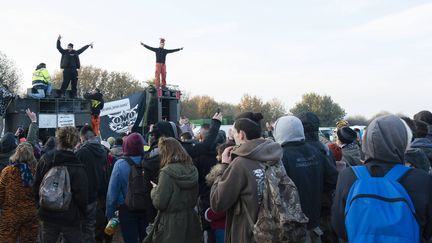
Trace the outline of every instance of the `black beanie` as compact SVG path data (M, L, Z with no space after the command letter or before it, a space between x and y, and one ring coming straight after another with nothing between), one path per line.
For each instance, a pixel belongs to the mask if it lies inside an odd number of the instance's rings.
M177 126L174 123L166 121L160 121L156 123L153 128L153 133L156 139L158 139L161 137L172 137L178 139L178 134L179 134ZM174 131L175 128L178 131Z
M7 153L17 148L18 142L14 134L13 134L9 132L7 133L5 133L3 137L0 140L0 152L3 153Z
M429 168L430 164L428 159L426 155L421 149L417 148L412 148L410 149L409 149L405 152L404 161L411 164L416 168L421 169L427 172L429 172Z
M318 117L315 113L311 112L302 112L297 116L301 121L303 125L305 134L306 133L317 132L319 131L320 121Z
M357 133L349 127L342 127L337 130L337 135L339 140L344 144L351 144L357 137Z
M428 125L432 125L432 113L429 111L424 110L422 111L421 111L414 115L414 120L419 120L424 122L428 124Z
M68 46L69 48L69 46L73 48L74 45L71 43L69 43Z

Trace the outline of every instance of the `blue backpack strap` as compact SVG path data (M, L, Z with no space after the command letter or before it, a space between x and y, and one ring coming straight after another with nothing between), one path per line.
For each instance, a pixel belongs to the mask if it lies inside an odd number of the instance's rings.
M394 181L398 181L407 171L411 169L411 168L401 165L397 164L399 165L395 165L390 171L388 171L384 177L388 179L389 180Z
M351 167L357 178L360 179L370 178L371 177L370 174L367 169L366 166L353 166Z

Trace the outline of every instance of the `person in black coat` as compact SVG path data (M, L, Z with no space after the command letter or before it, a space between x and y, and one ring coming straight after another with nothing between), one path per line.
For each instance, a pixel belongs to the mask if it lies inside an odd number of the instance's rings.
M86 214L86 217L82 224L83 242L92 242L95 238L95 231L96 219L98 204L105 205L105 200L108 183L107 178L105 175L105 171L107 162L107 156L108 152L105 148L99 141L93 132L90 126L83 126L80 131L81 146L76 153L77 158L85 165L85 167L88 179L88 202Z
M410 140L411 141L409 128L399 117L392 115L378 117L371 122L363 138L363 144L362 149L365 156L365 165L369 173L374 177L382 177L397 164L403 164L404 160L404 154ZM418 169L411 169L399 180L400 184L404 187L410 197L415 209L417 222L419 223L422 242L426 242L430 239L432 231L432 179L425 171ZM332 226L339 237L347 242L348 238L345 222L345 210L348 194L352 186L357 179L351 167L341 171L339 176L332 208Z
M85 51L89 47L93 47L93 43L86 45L78 50L73 50L73 44L69 43L66 50L61 47L61 38L62 38L60 34L57 40L57 47L58 51L62 54L60 66L63 70L63 81L61 87L61 92L60 97L63 97L70 82L71 86L72 97L76 97L77 93L77 89L78 75L77 69L80 69L80 62L79 55Z
M328 160L327 156L315 147L305 142L305 138L304 129L299 118L292 116L283 116L276 121L273 134L276 142L282 146L283 152L283 156L282 161L286 170L287 174L293 181L296 185L299 193L302 210L309 219L307 227L308 231L307 237L313 242L319 241L322 234L320 226L322 202L323 202L323 195L333 192L335 188L338 174L336 169Z
M78 131L73 127L63 127L57 131L56 136L58 143L58 149L54 151L49 152L42 157L37 165L33 188L33 192L35 196L36 202L39 202L39 194L40 186L45 175L53 166L67 166L68 171L70 178L70 182L72 197L70 204L69 209L65 211L53 211L45 208L39 207L38 212L39 217L42 222L41 237L43 242L51 243L52 242L57 242L58 237L62 233L65 242L71 243L80 242L82 237L81 232L81 221L85 218L88 201L88 181L85 167L82 163L76 156L73 151L74 147L78 144L79 140Z

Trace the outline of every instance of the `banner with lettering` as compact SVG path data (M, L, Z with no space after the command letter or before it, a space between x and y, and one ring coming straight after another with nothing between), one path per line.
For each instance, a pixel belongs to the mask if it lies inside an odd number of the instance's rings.
M122 99L105 103L104 108L101 112L100 117L100 127L101 135L103 139L107 139L109 137L118 137L119 134L128 132L129 127L135 128L138 127L142 119L145 108L145 92L139 92L128 96Z

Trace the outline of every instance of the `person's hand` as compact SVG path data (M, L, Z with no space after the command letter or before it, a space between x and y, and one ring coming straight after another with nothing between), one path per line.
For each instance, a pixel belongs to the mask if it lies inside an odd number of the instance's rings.
M89 45L92 49L93 48L93 44L94 45L92 41Z
M58 39L59 40L63 37L59 34Z
M232 160L231 157L231 153L234 147L232 146L228 147L227 147L222 154L221 163L230 164Z
M212 119L215 119L220 121L221 122L222 122L223 116L222 112L218 112L220 113L215 113L215 114Z
M21 126L19 127L18 127L15 133L16 138L17 137L23 132L23 128Z
M144 43L142 42L139 43L144 46Z
M37 117L35 113L34 112L30 112L32 111L28 108L27 107L26 112L27 116L30 118L31 122L36 123L37 121Z
M181 47L180 50L183 50L184 48L185 47Z

